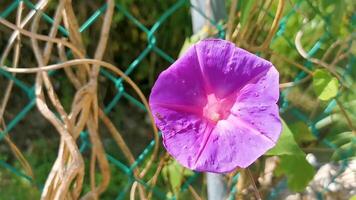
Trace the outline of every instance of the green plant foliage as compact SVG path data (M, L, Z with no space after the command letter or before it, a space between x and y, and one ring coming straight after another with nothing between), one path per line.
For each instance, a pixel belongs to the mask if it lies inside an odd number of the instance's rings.
M250 15L250 12L255 2L255 0L242 0L240 4L241 15L241 19L240 19L242 27L243 26L247 23L248 16Z
M13 174L9 174L11 173L2 169L0 169L0 200L10 200L31 199L39 199L40 197L40 191L32 184L27 180L21 177L19 177Z
M283 155L281 156L280 157L280 163L277 168L276 170L276 174L279 175L284 174L287 176L287 180L288 188L293 191L298 192L303 191L308 184L312 179L314 177L315 171L313 167L309 164L305 158L305 156L299 155Z
M179 193L180 188L186 177L192 176L194 174L193 171L190 170L181 166L181 165L174 160L171 161L171 162L162 169L163 178L167 181L168 181L175 195L178 195Z
M344 132L336 134L331 135L326 138L337 148L332 155L332 160L339 160L351 158L356 158L356 138L352 132L350 131L348 132Z
M305 153L300 149L293 136L293 134L285 122L282 120L283 127L281 128L283 129L279 139L275 147L269 150L265 155L277 156L286 155L300 155L305 156Z
M293 129L294 137L297 143L305 142L309 142L317 140L317 139L311 132L308 126L305 122L301 121L296 121L298 122L291 123L289 126L292 131Z
M337 79L331 75L330 74L330 73L325 70L321 70L319 69L315 71L313 77L313 84L314 90L316 93L319 99L325 101L329 100L335 97L336 97L338 91L339 83Z
M282 174L286 175L287 179L288 187L293 191L301 191L307 186L309 182L313 177L315 173L314 169L307 161L305 157L305 153L300 149L293 136L293 134L285 122L282 119L283 130L279 139L275 147L268 151L265 155L270 155L279 156L280 160L280 163L276 171L277 175L282 175Z
M317 158L318 163L328 163L333 162L341 167L348 167L349 162L338 162L356 159L356 138L335 100L342 104L354 127L356 126L356 46L355 33L356 23L356 0L328 0L312 1L293 0L285 2L281 19L268 51L252 52L272 62L280 74L280 83L293 82L293 86L281 89L281 113L287 121L283 123L283 131L276 146L264 155L279 157L279 163L276 169L270 187L263 188L263 199L274 192L285 193L284 188L278 192L279 176L287 177L288 189L294 191L304 191L309 181L313 178L315 171L306 159L306 155L300 147L304 147ZM117 1L110 32L108 45L103 59L124 70L137 64L130 76L148 98L154 82L158 75L193 44L205 38L214 36L216 26L207 22L205 27L193 36L189 1L165 1L125 0ZM59 137L51 125L49 129L40 124L49 124L45 120L31 113L8 133L32 166L35 178L32 182L0 166L0 199L39 199L41 191L57 155ZM123 136L134 156L139 158L151 138L147 121L143 112L138 112L140 104L122 95L108 115ZM234 22L235 33L245 29L247 36L245 44L258 45L263 42L274 20L279 1L238 0ZM181 166L175 160L170 160L163 168L154 188L169 199L192 199L191 191L187 189L188 182L206 200L206 179ZM94 55L104 16L103 10L99 11L104 5L104 1L77 1L74 8L80 26L95 13L97 20L81 33L87 50L86 55L90 58ZM109 159L112 178L107 190L101 195L99 199L130 199L130 184L134 180L132 174L125 173ZM63 72L59 70L51 78L57 94L66 111L70 110L75 90ZM15 84L12 95L4 115L5 122L10 123L29 101L23 92ZM99 102L103 102L102 108L110 104L119 94L117 86L104 75L98 79ZM308 59L303 58L295 47L295 38L298 31L302 31L301 45L309 56L323 61L332 67L341 79L336 79L327 68L319 69ZM105 130L100 125L100 133L106 150L116 160L130 167L123 154ZM32 67L37 66L27 37L22 36L20 67ZM0 159L22 172L22 167L9 150L3 140L0 146ZM11 34L10 30L0 24L0 53L4 50ZM89 174L90 145L82 152L85 160L85 173ZM142 180L147 183L155 173L159 163L155 162ZM46 12L52 19L59 2L50 2L47 6ZM26 76L18 74L17 78L32 87L34 82L34 76ZM23 2L18 0L3 0L0 9L0 14L14 2ZM4 91L9 79L0 73L0 91ZM300 65L314 72L312 81L301 71ZM85 176L82 195L90 190L89 176ZM41 24L38 33L49 34L50 24ZM15 9L5 18L11 22L16 23ZM12 66L12 50L3 63L7 66ZM241 41L238 33L236 38L238 46L250 50ZM322 191L322 198L330 199L329 190ZM172 13L166 14L172 7L184 3ZM133 95L132 89L124 85L125 93ZM25 5L23 10L25 14L34 9ZM219 25L224 28L228 27L228 18ZM50 60L51 64L59 63L59 59L55 57ZM356 200L356 196L351 195L342 199ZM232 1L225 2L228 13ZM95 177L98 183L102 178L98 172ZM255 174L262 174L262 164ZM343 90L339 89L339 81L342 82ZM151 199L160 199L156 193ZM147 153L143 163L148 161ZM80 144L84 138L77 139ZM161 16L167 17L163 22ZM59 33L58 38L65 35ZM0 100L4 94L0 92ZM259 26L254 26L260 20ZM259 166L259 160L254 166ZM251 199L246 196L241 199ZM280 197L270 199L284 199ZM139 168L145 164L140 163Z
M335 34L339 34L341 26L344 24L342 23L341 23L346 13L345 11L346 7L346 2L345 0L337 1L326 0L322 0L321 3L321 7L323 10L325 12L330 14L330 17L334 20L330 20L330 24L329 22L328 27L329 28L331 33L337 35Z

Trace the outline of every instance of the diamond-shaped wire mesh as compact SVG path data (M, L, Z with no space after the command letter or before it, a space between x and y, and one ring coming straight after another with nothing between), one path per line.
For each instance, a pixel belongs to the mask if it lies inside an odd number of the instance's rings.
M175 56L166 53L167 49L161 49L158 42L164 38L157 38L157 32L166 30L161 28L170 17L174 16L180 9L186 9L192 6L189 1L183 0L179 0L174 3L157 18L155 23L149 27L144 25L144 22L141 22L123 5L118 0L115 7L115 13L118 13L135 26L138 32L146 37L147 43L140 53L136 58L132 59L125 71L126 75L130 76L134 75L139 68L153 67L141 64L150 54L154 54L164 60L168 64L174 62ZM106 154L114 174L118 173L122 174L124 178L119 185L110 184L118 194L109 198L123 199L127 198L131 186L134 181L138 181L142 185L148 189L153 191L154 197L158 199L175 199L175 196L167 196L167 192L158 185L151 189L146 180L142 180L138 179L133 176L133 170L144 162L146 158L152 151L154 144L153 139L137 157L136 161L130 166L126 161L114 155ZM1 141L6 134L10 134L16 126L21 126L21 120L26 119L26 115L35 107L34 87L10 73L0 69L0 76L8 80L13 80L15 85L27 95L28 99L27 104L8 122L5 130L1 131L0 136ZM100 72L101 76L105 77L116 89L116 93L112 95L110 100L106 103L104 111L109 115L122 101L126 101L137 107L140 112L145 110L144 106L125 86L122 79L112 74L103 68ZM319 131L315 123L331 113L337 104L335 99L330 102L320 116L312 118L289 102L288 96L291 89L286 89L281 93L280 108L281 113L288 112L293 113L296 118L306 123L316 137L320 137ZM297 11L300 5L306 2L298 1L295 6L285 12L281 21L278 29L272 41L272 45L278 40L286 43L291 48L295 49L293 38L293 33L289 33L286 27L290 16L297 15ZM105 3L101 7L94 11L90 17L85 22L81 24L79 31L84 34L93 24L97 24L107 7ZM11 165L3 160L0 160L0 166L9 170L16 175L26 179L37 187L41 188L44 183L34 181L22 171L16 167ZM6 19L14 13L21 0L15 0L9 5L0 5L0 17ZM308 54L310 56L317 54L324 42L332 38L332 35L327 29L322 37L315 42ZM186 180L184 182L179 190L182 193L186 192L194 182L201 184L201 174L196 172ZM86 132L82 132L80 136L80 150L83 154L90 149L90 143ZM269 196L271 200L278 195L278 193L286 188L286 181L282 181L272 191ZM225 33L222 25L210 19L208 19L217 32L216 37L224 37ZM331 22L329 16L322 16L318 9L310 3L308 3L312 10L324 20L326 24ZM50 14L43 13L41 19L50 24L54 22ZM301 71L293 79L296 84L306 76L305 72ZM23 0L27 9L36 10L35 4L28 0ZM355 62L355 57L349 58L349 62L344 73L348 73ZM334 179L344 171L349 163L345 158L340 172L335 175ZM326 146L335 149L336 147L331 142L324 138L320 138ZM68 31L60 25L59 30L60 34L64 37L68 37ZM236 187L232 187L229 193L229 199L233 199L236 192ZM304 61L304 66L310 70L316 67L308 61ZM232 180L233 186L238 182L239 173ZM272 20L275 15L272 13L268 13L268 17ZM59 76L55 70L50 75L54 77ZM322 193L317 196L322 198ZM193 9L199 9L193 6Z

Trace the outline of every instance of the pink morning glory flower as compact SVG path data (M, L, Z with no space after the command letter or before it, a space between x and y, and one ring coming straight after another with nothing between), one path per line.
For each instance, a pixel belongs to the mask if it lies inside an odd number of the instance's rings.
M168 68L160 74L152 89L149 102L156 124L161 131L164 145L168 152L182 165L193 170L223 173L232 171L238 167L246 168L267 151L275 145L281 132L281 123L277 103L279 96L279 73L271 63L257 56L237 47L232 43L224 40L216 39L206 39L189 48L186 53Z

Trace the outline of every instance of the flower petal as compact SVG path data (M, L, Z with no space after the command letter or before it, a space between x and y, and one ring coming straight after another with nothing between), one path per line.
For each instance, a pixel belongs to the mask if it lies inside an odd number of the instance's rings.
M240 89L252 79L269 69L271 65L269 62L255 55L237 47L232 43L224 40L216 39L207 39L196 44L195 48L205 83L210 93L214 93L219 98L223 98Z
M212 129L212 125L198 115L193 114L184 112L177 111L158 106L153 106L152 110L156 111L153 113L156 123L158 127L162 132L163 143L168 152L175 158L177 159L180 164L191 169L194 169L194 166L199 153L206 147L205 145L209 138L209 135Z
M232 115L226 120L222 120L217 123L215 127L210 123L202 119L197 115L179 112L164 108L158 107L153 109L160 113L155 115L155 120L159 128L162 132L163 142L166 149L180 164L193 170L202 171L207 171L219 173L229 172L239 167L245 168L252 163L274 145L274 142L261 134L251 126L241 121Z
M243 88L240 92L234 105L231 110L231 113L239 119L243 121L253 127L261 133L275 142L277 141L281 132L282 127L281 122L279 116L279 110L277 105L276 105L279 95L278 73L274 67L271 67L265 75L255 82L251 82Z
M225 120L219 121L212 132L209 140L204 151L203 151L194 168L198 171L207 171L221 173L231 172L238 167L245 168L254 162L258 158L275 145L275 143L268 138L265 137L252 127L236 118L235 116L231 115Z
M278 100L279 96L279 74L275 67L270 66L267 71L263 73L258 77L250 81L239 91L238 96L236 100L239 104L258 105L262 104L267 105L275 104Z
M247 106L245 105L240 107L236 106L239 111L234 114L233 115L245 123L252 127L262 135L268 138L272 141L276 143L278 139L282 129L281 122L279 118L278 111L278 106L275 104L267 106L266 105L254 106Z
M200 42L192 47L168 69L161 73L151 92L149 103L157 125L162 132L163 143L168 152L184 166L197 171L207 171L221 173L230 172L238 167L245 168L251 164L268 150L274 146L281 132L281 123L279 118L277 102L279 97L279 74L271 63L248 52L238 48L231 42L215 39L209 39Z
M194 49L189 49L185 55L179 59L166 70L161 73L158 78L152 90L149 100L150 104L155 104L166 105L176 107L196 107L194 106L203 107L206 103L206 95L204 87L204 83L203 79L201 75L200 69L196 55Z

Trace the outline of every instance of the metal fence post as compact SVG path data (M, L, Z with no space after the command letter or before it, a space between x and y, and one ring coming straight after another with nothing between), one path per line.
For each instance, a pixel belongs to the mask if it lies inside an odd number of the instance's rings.
M199 32L208 22L209 24L207 17L217 22L222 19L226 19L225 0L190 0L190 2L194 7L191 8L193 31L194 34ZM214 173L206 173L207 179L208 200L221 200L226 199L227 195L227 187L223 175L218 174ZM202 12L206 17L201 14ZM200 12L197 11L199 8Z

